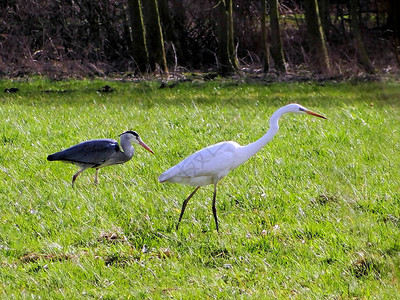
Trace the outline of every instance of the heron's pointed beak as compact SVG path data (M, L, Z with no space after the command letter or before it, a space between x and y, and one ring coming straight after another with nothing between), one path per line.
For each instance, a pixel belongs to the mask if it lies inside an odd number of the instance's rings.
M144 143L145 142L139 141L139 145L140 145L153 154L154 154L153 150Z
M320 118L327 119L327 118L312 111L308 110L304 111L308 114L315 116Z

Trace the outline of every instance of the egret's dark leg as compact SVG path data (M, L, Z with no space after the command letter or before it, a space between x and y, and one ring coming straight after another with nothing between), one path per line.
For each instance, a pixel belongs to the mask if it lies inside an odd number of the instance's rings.
M99 168L96 168L95 177L94 183L97 184L98 184L98 174Z
M178 230L179 225L183 215L188 202L191 198L197 191L200 187L199 185L189 196L189 197L184 200L181 211L180 216L178 222L176 226L176 230Z
M76 179L79 175L80 174L86 169L84 168L82 169L80 169L74 176L73 174L72 183L72 187L74 187L74 182L75 184Z
M216 208L215 203L216 205L216 196L217 188L217 184L214 184L214 190L212 206L213 215L215 220L216 228L217 231L219 231L218 221Z

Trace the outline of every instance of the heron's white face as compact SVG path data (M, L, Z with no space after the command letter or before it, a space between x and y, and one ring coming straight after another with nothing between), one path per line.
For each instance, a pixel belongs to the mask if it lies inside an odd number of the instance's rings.
M137 132L130 130L124 132L120 135L121 139L122 137L126 138L132 143L139 144L141 140L139 134Z
M141 139L138 133L134 131L127 131L126 134L127 134L130 141L134 143L139 144L141 140Z
M128 140L132 143L133 143L137 144L143 147L150 152L154 154L153 150L146 145L141 139L138 133L134 131L128 130L130 131L125 131L122 135L121 133L121 137L123 136L127 136Z

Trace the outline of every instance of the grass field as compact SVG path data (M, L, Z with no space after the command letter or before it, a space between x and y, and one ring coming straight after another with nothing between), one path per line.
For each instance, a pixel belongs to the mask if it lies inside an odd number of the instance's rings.
M170 298L179 299L229 298L368 299L392 299L400 295L400 85L393 83L350 84L346 83L237 84L230 82L189 82L161 90L157 82L125 82L90 80L53 82L48 80L33 79L28 81L0 81L0 91L10 87L20 88L17 93L1 93L0 98L0 299L84 299L91 298L114 299ZM221 233L216 232L211 210L212 186L201 188L189 204L178 231L175 227L183 201L193 187L157 183L158 175L196 150L223 140L234 140L244 145L261 137L269 128L269 118L276 108L295 101L328 118L324 120L305 115L287 114L280 121L280 129L274 140L246 163L230 173L219 185L217 204ZM127 129L136 130L154 151L154 155L137 146L133 159L125 164L100 169L98 186L93 184L94 169L88 170L78 177L75 187L71 188L71 177L78 170L75 166L46 160L47 155L88 139L114 138ZM98 92L106 83L116 90L111 93Z

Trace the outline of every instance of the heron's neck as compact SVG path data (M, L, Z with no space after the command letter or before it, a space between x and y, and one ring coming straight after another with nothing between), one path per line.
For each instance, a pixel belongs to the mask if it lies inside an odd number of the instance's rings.
M123 154L126 159L129 160L131 159L135 151L134 147L132 145L129 140L130 139L125 138L122 136L120 141L122 150L123 150Z
M278 109L271 117L269 123L270 123L270 127L266 134L259 139L254 142L242 147L240 152L241 156L240 163L241 164L248 160L248 159L254 155L261 149L270 141L271 141L277 132L279 128L279 126L278 122L280 118L285 112L284 110L280 109Z

